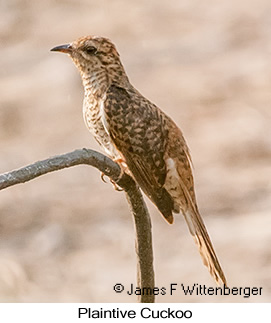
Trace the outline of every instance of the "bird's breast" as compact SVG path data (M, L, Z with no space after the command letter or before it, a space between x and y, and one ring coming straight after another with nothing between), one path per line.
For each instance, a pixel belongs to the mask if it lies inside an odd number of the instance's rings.
M106 154L115 159L119 158L119 154L116 149L109 134L108 126L105 118L103 105L104 99L85 98L83 106L83 115L85 123L88 129L97 141L102 147L106 153Z

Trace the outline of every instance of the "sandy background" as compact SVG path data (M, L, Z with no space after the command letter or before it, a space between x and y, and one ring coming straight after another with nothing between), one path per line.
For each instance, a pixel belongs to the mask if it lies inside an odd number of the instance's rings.
M199 206L229 282L231 286L263 287L263 295L247 298L239 297L183 296L182 292L157 297L157 302L269 302L271 298L271 218L270 214L271 202L271 109L271 4L269 0L229 1L200 0L100 1L87 0L37 1L1 0L0 5L0 173L5 172L51 156L84 147L100 150L84 126L81 107L83 94L80 78L70 59L64 55L48 52L52 47L69 42L83 35L94 34L111 38L116 44L131 81L139 90L171 116L182 129L190 147L195 168L196 189ZM0 302L133 302L137 298L124 294L115 294L112 288L115 283L122 283L127 287L136 281L136 265L133 223L126 204L124 194L114 191L111 184L103 184L98 171L90 167L82 166L41 177L26 184L10 188L0 193ZM197 283L215 286L200 258L181 216L177 216L174 226L168 226L153 206L148 203L153 223L156 287L168 287L170 283L188 284Z

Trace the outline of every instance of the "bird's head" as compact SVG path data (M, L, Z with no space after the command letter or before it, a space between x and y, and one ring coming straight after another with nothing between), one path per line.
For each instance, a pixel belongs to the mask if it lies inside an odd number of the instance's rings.
M90 84L95 85L98 81L98 83L106 81L110 83L114 82L119 83L125 82L128 79L120 60L119 54L114 44L107 38L95 36L85 36L87 37L82 37L69 44L57 46L50 50L65 53L69 55L79 70L84 83L92 80Z

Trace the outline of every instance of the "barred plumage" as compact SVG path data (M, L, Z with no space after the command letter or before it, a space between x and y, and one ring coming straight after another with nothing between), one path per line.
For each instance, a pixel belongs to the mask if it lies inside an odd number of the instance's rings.
M173 213L182 212L192 235L198 247L204 263L217 283L226 284L225 277L214 250L206 228L198 210L194 189L194 183L191 165L190 153L182 133L175 123L154 104L141 95L130 83L122 64L118 53L112 42L106 38L94 36L88 36L81 38L70 44L56 47L51 50L68 53L80 72L85 90L83 110L85 123L90 131L109 156L116 160L129 171L146 195L150 198L160 211L168 223L173 223Z

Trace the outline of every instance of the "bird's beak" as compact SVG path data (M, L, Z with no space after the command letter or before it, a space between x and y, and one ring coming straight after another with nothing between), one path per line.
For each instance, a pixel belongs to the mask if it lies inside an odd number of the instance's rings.
M72 48L71 44L67 44L63 45L57 46L51 49L50 51L55 51L59 52L68 53L68 54L72 52Z

